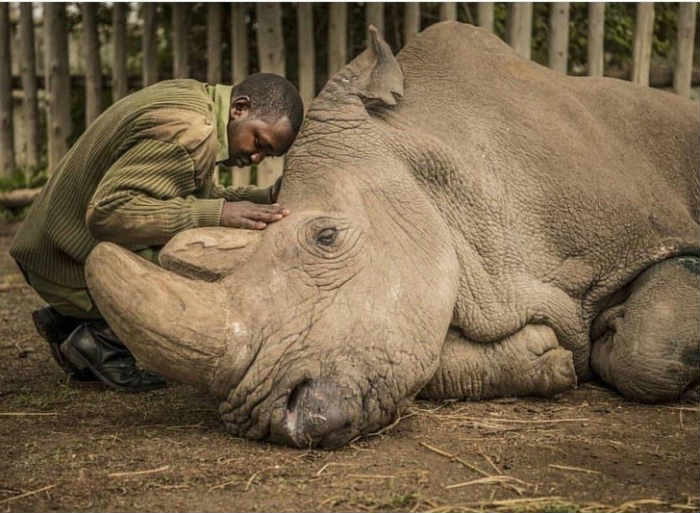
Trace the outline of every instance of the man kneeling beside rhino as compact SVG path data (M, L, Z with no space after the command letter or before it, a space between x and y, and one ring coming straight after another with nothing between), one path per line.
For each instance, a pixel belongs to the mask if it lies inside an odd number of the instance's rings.
M99 241L113 241L157 262L159 247L183 229L208 226L262 229L289 213L276 202L280 181L268 189L220 187L211 182L216 162L239 167L259 163L267 156L284 154L296 136L303 118L303 104L295 87L281 76L255 73L236 86L210 85L191 80L168 80L143 89L112 105L92 124L58 164L14 239L11 250L30 285L51 305L33 313L34 325L47 342L56 361L76 380L99 380L117 390L145 391L166 385L162 377L138 367L132 355L105 323L86 286L84 271L86 257Z
M87 258L86 279L98 307L120 338L146 367L173 379L200 385L220 399L220 414L228 429L236 435L303 446L334 447L389 424L414 397L477 399L502 396L553 395L596 375L630 399L649 402L674 400L699 382L699 261L698 108L691 100L614 79L568 77L521 58L495 36L472 26L448 22L430 26L395 56L374 30L367 50L334 76L311 105L302 129L288 155L279 200L292 214L262 231L201 228L179 232L160 252L160 268L114 243L99 243Z

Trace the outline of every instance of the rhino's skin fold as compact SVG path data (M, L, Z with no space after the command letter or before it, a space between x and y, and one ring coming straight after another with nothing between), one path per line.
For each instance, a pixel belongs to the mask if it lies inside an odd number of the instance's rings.
M227 229L201 229L180 233L161 251L162 270L115 246L101 243L87 260L87 281L98 305L115 332L144 364L172 379L200 384L221 399L220 416L234 435L300 446L335 447L389 424L418 392L436 399L556 394L596 374L635 400L670 400L698 381L698 316L697 277L698 235L698 104L674 95L613 79L568 77L521 58L495 36L470 25L448 22L430 26L394 57L375 31L368 49L331 79L311 106L299 136L288 154L279 200L292 214L256 233Z

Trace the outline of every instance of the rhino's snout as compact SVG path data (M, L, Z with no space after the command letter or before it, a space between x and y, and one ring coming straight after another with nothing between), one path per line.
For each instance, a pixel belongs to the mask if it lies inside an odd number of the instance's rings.
M307 380L296 386L290 395L286 408L283 429L284 442L300 447L319 446L329 448L338 447L348 442L354 434L353 427L353 419L357 402L357 398L351 389L337 385L327 380Z

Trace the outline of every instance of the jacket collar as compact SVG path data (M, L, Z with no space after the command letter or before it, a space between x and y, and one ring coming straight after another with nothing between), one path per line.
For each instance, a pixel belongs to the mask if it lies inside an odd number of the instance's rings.
M214 121L216 125L218 147L216 158L216 162L222 162L229 159L229 148L227 128L229 120L232 86L218 84L216 85L207 85L207 89L214 106Z

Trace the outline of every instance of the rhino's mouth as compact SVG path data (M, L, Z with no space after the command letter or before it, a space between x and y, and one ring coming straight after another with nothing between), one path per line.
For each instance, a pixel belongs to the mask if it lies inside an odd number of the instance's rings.
M299 368L293 364L269 371L263 357L254 363L248 375L220 405L221 416L229 431L238 436L254 439L260 439L300 448L336 448L344 445L356 437L375 430L387 423L393 416L393 398L377 397L384 386L367 387L367 379L344 372L323 372L318 369L325 367L324 360L333 359L334 355L321 355L308 354ZM267 378L260 380L260 372L266 372Z
M353 420L353 413L356 409L356 396L352 389L345 387L339 386L328 380L305 380L295 387L288 397L280 437L276 438L277 432L272 436L272 440L300 447L318 446L331 448L343 445L349 441L356 433Z

